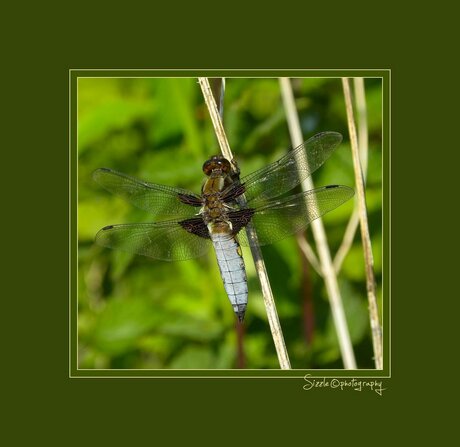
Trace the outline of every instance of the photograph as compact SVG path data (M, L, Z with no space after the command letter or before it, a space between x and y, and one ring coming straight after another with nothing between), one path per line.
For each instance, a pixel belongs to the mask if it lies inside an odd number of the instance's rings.
M322 76L266 76L262 71L258 77L234 76L223 77L157 76L149 72L133 74L94 72L74 75L71 102L71 166L75 187L71 202L76 242L72 252L76 283L71 298L71 363L75 374L133 371L154 375L156 371L212 373L240 371L267 373L276 370L297 370L301 376L310 371L389 370L389 289L384 284L389 230L385 225L385 196L388 192L385 145L386 94L382 75L345 76L332 71Z

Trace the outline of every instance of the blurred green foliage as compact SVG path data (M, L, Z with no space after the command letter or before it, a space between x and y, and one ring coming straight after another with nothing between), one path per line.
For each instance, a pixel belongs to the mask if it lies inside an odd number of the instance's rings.
M220 151L196 79L120 78L79 78L78 85L78 210L79 267L78 300L79 368L194 368L198 369L233 368L242 362L245 368L279 368L269 328L258 281L249 251L244 249L249 285L249 302L245 321L242 353L238 348L235 316L225 293L213 252L197 260L168 263L105 249L94 245L94 236L101 227L110 224L149 221L149 215L107 193L91 180L92 171L100 167L108 167L148 181L187 188L198 193L204 178L200 168L205 160ZM343 368L323 281L304 261L294 237L263 249L285 339L293 368ZM291 147L277 79L227 79L224 120L230 144L244 175L280 157ZM316 187L332 183L354 186L354 181L340 78L306 78L293 81L305 140L319 131L330 130L342 132L345 141L314 177ZM358 233L338 277L359 368L373 368L363 257ZM366 79L369 132L369 165L367 199L379 295L381 300L381 128L382 116L381 83L379 79ZM353 206L351 201L323 217L333 254L339 245ZM309 229L306 238L313 240Z

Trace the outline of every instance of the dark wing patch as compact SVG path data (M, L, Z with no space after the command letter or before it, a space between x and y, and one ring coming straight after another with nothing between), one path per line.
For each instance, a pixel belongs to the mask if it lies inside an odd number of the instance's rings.
M207 239L210 239L209 231L206 225L201 217L195 217L197 218L192 218L177 222L179 225L188 232L200 237Z
M249 208L245 208L237 211L233 211L228 213L228 218L232 225L232 232L234 236L244 227L251 221L251 219L255 212L255 210Z
M240 183L235 183L222 192L222 200L227 203L232 202L233 202L245 192L245 185Z
M196 207L201 207L202 205L202 200L198 197L194 195L188 194L178 193L179 200L183 203L189 205Z

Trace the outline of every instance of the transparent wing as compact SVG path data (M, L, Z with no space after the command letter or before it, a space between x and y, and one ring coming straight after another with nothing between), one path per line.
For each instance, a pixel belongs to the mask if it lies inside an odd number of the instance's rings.
M245 194L247 202L255 205L256 203L279 196L291 190L310 175L323 164L342 140L341 134L336 132L323 132L314 136L299 146L289 152L277 161L242 178L240 182L245 184Z
M168 218L182 216L186 217L196 214L197 208L201 202L198 196L186 190L142 181L122 173L106 168L100 168L93 172L93 179L108 191L122 197L137 207L151 213L157 218Z
M98 232L96 236L96 243L105 247L117 249L131 253L151 257L155 259L167 261L176 261L189 259L201 256L207 251L212 244L209 239L206 239L190 232L186 231L180 221L165 221L157 223L145 223L112 225L105 227Z
M351 198L354 194L353 189L346 186L330 185L277 200L273 200L255 209L251 221L256 231L259 244L264 245L275 242L305 229L309 223L330 211L336 208ZM238 234L238 239L242 245L249 246L246 230L242 229Z

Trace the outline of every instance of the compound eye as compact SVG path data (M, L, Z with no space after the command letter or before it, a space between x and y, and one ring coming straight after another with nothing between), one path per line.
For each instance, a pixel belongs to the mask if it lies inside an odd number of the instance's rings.
M202 168L205 175L210 176L214 170L218 170L224 173L229 173L231 169L231 166L229 162L224 157L220 156L213 156L212 158L208 160L203 164L203 168Z
M223 158L222 158L220 162L220 167L223 173L228 173L231 171L231 167L230 163L227 159Z
M213 167L214 162L211 160L207 160L203 165L202 169L205 175L208 176L212 173Z

